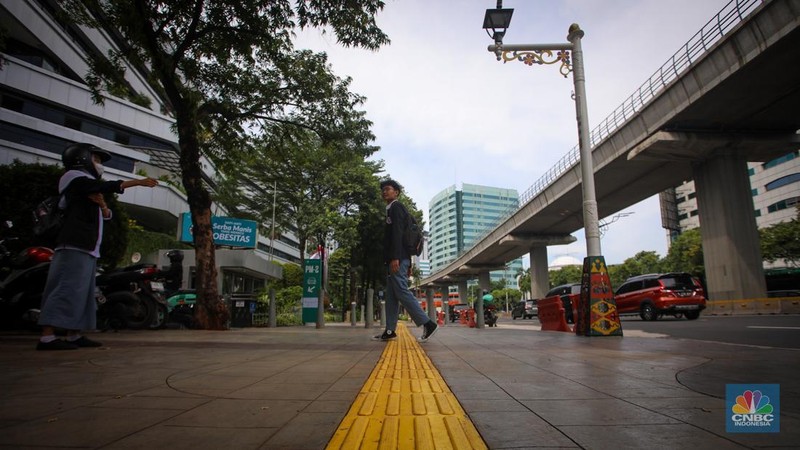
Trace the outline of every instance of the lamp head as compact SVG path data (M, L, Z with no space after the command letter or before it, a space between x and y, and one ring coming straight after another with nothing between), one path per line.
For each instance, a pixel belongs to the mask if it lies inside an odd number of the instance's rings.
M514 10L511 8L503 8L499 7L494 9L487 9L484 19L483 27L495 42L496 45L502 45L502 41L506 31L510 24L511 18Z

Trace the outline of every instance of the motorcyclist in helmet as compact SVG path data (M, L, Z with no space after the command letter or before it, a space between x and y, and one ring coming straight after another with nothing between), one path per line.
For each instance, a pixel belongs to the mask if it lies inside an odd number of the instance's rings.
M157 180L150 178L127 180L105 181L101 178L104 172L103 163L111 159L111 153L90 144L78 143L67 146L61 156L66 171L59 181L60 206L64 211L64 223L57 237L57 243L44 291L39 323L42 327L42 335L37 346L37 350L57 350L76 349L80 347L97 347L103 345L80 334L81 330L90 330L96 328L96 306L94 297L96 265L102 240L103 222L110 219L112 214L102 197L106 193L122 193L126 188L137 186L153 187L158 184ZM55 337L56 328L67 330L67 340L60 340Z

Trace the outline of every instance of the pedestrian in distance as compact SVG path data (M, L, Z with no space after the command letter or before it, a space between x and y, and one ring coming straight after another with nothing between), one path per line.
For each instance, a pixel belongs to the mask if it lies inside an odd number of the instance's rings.
M415 324L424 328L420 341L425 343L438 329L438 325L426 315L408 286L408 280L411 270L411 258L409 250L405 248L403 234L406 229L406 224L410 214L407 209L398 199L402 191L402 187L396 181L389 179L380 182L382 197L386 204L386 211L384 245L384 260L387 267L386 328L382 335L373 336L373 340L388 341L396 338L396 328L398 320L400 304L404 307Z
M67 146L61 156L66 171L59 181L60 208L64 210L64 221L57 237L55 251L44 290L39 321L42 331L36 350L68 350L83 347L101 347L101 343L80 334L82 330L94 330L96 325L95 278L103 231L103 222L111 219L112 215L103 198L103 193L122 193L127 188L136 186L153 187L158 184L157 180L150 178L130 180L105 181L101 178L104 172L104 163L111 159L111 154L91 144L80 143ZM56 329L66 330L66 340L55 338Z

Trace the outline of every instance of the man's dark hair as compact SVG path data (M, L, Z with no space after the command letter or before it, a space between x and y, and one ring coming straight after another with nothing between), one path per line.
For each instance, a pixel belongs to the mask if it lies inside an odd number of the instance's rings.
M381 181L380 186L382 190L385 186L390 186L399 192L402 192L402 186L398 183L395 181L391 179L388 179Z

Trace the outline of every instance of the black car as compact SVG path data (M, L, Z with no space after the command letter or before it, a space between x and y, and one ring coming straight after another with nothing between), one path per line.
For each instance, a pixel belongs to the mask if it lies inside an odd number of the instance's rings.
M528 319L538 316L538 306L536 300L527 300L518 302L511 311L512 319L516 320L517 318Z
M465 310L469 309L469 305L461 303L462 304L455 304L449 306L449 318L451 323L459 320L459 311Z
M577 300L579 299L581 290L581 283L571 283L554 287L544 296L547 298L557 296L561 298L567 323L574 323L573 304L577 304Z

